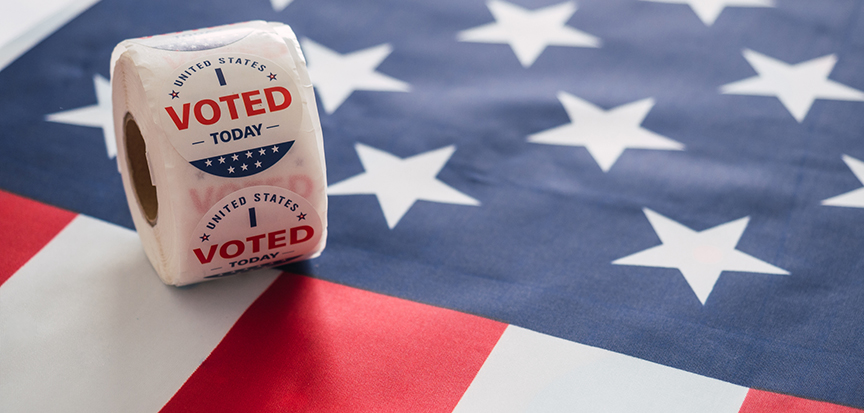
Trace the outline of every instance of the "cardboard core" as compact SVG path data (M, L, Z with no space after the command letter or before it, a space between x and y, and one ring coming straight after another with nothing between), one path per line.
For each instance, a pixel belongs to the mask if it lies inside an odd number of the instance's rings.
M126 154L130 170L131 178L135 194L144 216L150 225L155 226L158 214L158 201L156 188L152 182L148 159L146 153L146 144L138 126L131 114L127 112L124 123L124 138L126 146Z

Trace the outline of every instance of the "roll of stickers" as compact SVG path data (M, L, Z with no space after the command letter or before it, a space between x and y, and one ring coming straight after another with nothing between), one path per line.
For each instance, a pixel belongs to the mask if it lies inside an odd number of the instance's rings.
M317 257L325 247L327 231L326 173L321 129L312 86L296 36L286 24L259 21L122 41L115 49L111 60L113 112L118 151L117 160L133 219L146 253L161 279L169 285L185 285L262 267L279 265Z

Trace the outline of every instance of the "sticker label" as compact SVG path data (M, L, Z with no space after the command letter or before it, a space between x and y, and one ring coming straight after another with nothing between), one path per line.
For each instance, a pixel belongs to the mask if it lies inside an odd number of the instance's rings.
M185 65L172 75L160 97L160 119L170 141L177 151L191 164L202 171L221 177L245 177L264 171L279 161L291 147L298 133L302 114L302 103L296 100L300 95L287 71L275 63L259 56L239 53L221 53L200 58Z
M314 251L324 231L320 218L308 200L293 192L279 187L261 185L242 189L225 196L204 215L197 226L190 244L189 259L200 268L204 278L213 278L232 274L237 272L287 263Z
M153 36L135 39L135 42L146 46L168 51L195 51L206 50L225 46L236 42L246 37L254 31L256 27L246 24L238 24L211 28L186 31L172 34Z

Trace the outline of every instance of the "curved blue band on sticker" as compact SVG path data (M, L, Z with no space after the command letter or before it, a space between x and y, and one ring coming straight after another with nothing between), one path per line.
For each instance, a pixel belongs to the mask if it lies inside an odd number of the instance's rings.
M190 164L207 173L217 176L231 178L246 177L263 171L275 164L290 150L295 141L293 140L272 145L244 150L245 151L235 152L197 160L190 162Z
M208 279L219 278L233 275L239 273L269 267L277 266L281 265L286 264L302 256L303 255L297 255L291 257L270 262L266 262L259 265L241 269L236 270L224 273L212 275L204 277L204 279Z

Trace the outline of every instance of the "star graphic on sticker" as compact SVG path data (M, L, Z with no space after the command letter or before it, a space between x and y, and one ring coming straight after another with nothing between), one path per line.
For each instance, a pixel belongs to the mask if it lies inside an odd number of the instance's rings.
M381 150L358 143L354 147L366 172L328 186L328 195L346 195L375 194L389 228L393 229L416 201L421 200L441 203L476 206L481 204L475 199L470 197L440 181L436 177L455 151L455 146L449 146L426 152L403 159Z
M799 123L805 118L815 99L823 99L853 101L864 101L864 92L834 81L827 78L837 62L837 57L832 54L796 64L789 64L745 48L742 55L759 75L721 86L720 91L725 94L761 96L776 96Z
M726 7L774 7L774 0L641 0L646 1L659 3L688 4L695 13L703 22L706 26L710 26L715 22L717 18Z
M218 157L218 160L220 164L224 164L225 163L225 159L224 157L220 157L219 159Z
M172 100L178 98L179 98L179 92L172 90L173 91L169 94L172 98Z
M625 149L682 150L685 145L645 129L640 126L645 117L654 105L654 99L648 98L622 105L608 110L604 110L591 103L565 92L558 92L558 98L572 122L528 136L528 142L542 144L572 146L584 146L604 172L608 172Z
M248 168L247 163L246 165L245 163L241 165L241 169L244 171L248 170Z
M204 233L200 238L202 242L208 241L210 236L208 234Z
M333 113L355 90L373 91L407 92L411 88L407 83L383 74L375 70L392 51L392 47L388 44L383 44L345 54L340 54L307 38L302 38L301 43L308 62L307 67L310 77L319 96L324 110L329 114Z
M237 161L239 160L239 156L238 154L234 154L231 156L232 160L233 161Z
M273 152L273 153L277 153L279 149L279 147L274 145L271 149Z
M574 2L566 2L533 10L529 10L501 0L489 0L487 5L496 22L461 31L456 38L460 41L467 42L502 44L509 44L523 67L530 67L547 46L600 47L601 41L596 37L565 25L578 8Z
M268 77L270 81L276 80L277 76L278 75L272 73L272 72L266 77Z
M266 155L266 150L263 148L262 147L259 151L259 154L262 155Z
M234 173L235 169L236 168L230 167L228 169L229 174L232 173Z
M297 214L298 221L303 220L305 220L306 216L306 214L301 212L298 216Z
M247 158L251 158L253 155L254 154L250 151L247 151L246 154Z
M93 78L97 104L46 115L45 120L52 122L91 127L101 127L108 157L112 158L116 157L117 151L114 129L111 96L111 87L109 81L102 76L97 74Z
M263 164L259 161L256 161L255 164L256 168L260 168L262 165Z
M735 249L749 222L749 216L701 231L695 231L652 210L643 208L645 214L662 244L613 261L611 264L649 267L678 268L700 301L704 305L722 271L730 271L788 275L787 271L767 263Z
M822 205L830 206L847 207L864 208L864 187L830 198L826 199L821 202ZM864 162L856 158L843 154L842 159L851 170L857 179L864 185Z

